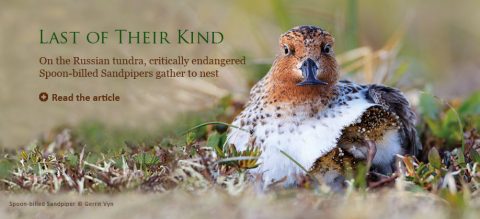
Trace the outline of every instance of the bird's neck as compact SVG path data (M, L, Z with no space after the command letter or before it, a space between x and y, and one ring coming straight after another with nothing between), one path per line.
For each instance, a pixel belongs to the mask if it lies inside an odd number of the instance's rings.
M299 78L298 72L292 72L292 63L285 61L281 62L276 60L271 69L264 79L265 85L264 90L266 94L267 103L273 104L276 103L283 103L295 105L310 104L319 104L328 105L328 102L338 94L336 85L338 78L338 70L337 65L326 65L322 67L322 71L318 79L328 83L325 85L312 85L302 86L296 85L304 78Z
M326 85L299 86L294 83L290 81L283 81L278 78L270 78L272 77L266 79L271 81L266 83L266 102L274 105L278 103L296 105L317 105L317 107L320 107L328 105L330 101L338 95L335 83L330 83Z

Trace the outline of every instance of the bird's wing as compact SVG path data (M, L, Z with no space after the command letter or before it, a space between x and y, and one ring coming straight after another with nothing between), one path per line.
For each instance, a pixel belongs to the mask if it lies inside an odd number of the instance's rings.
M380 85L373 84L368 86L368 91L366 97L371 101L382 106L387 110L391 111L395 113L399 116L402 126L402 130L401 134L403 134L404 147L408 150L410 154L416 156L419 151L422 147L418 137L416 129L415 130L416 116L412 110L409 103L405 97L402 92L397 89Z
M250 123L250 118L247 118L248 114L253 114L257 113L255 107L259 102L261 98L261 94L264 92L265 80L265 76L255 84L252 88L250 92L249 99L245 106L245 109L233 120L232 124L235 128L230 129L228 136L228 143L234 145L237 150L245 150L249 146L249 142L251 139L254 129L253 124ZM242 119L248 123L246 124L242 124Z

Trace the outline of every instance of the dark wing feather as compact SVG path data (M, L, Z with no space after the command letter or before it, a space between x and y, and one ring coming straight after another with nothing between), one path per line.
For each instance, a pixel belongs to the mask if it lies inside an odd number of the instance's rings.
M410 107L410 104L402 93L402 92L397 89L380 85L373 84L375 85L370 85L367 94L367 98L375 103L379 104L387 110L396 113L399 117L401 124L403 145L411 155L417 156L418 152L423 148L419 140L415 126L416 120L416 116Z

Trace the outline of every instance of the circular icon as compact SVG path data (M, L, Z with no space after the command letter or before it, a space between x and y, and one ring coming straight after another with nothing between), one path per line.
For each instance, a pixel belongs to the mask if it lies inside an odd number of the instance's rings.
M48 93L44 92L41 92L39 95L39 100L43 102L47 101L48 99Z

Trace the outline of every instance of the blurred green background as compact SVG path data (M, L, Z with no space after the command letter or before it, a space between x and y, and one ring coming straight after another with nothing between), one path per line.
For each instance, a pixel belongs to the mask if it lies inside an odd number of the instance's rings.
M469 0L460 1L434 0L415 1L347 0L328 1L308 0L299 1L287 0L185 1L139 1L117 0L107 1L5 0L0 3L0 146L12 148L24 145L41 135L48 135L48 131L61 125L78 126L83 134L101 142L108 141L121 142L126 139L150 139L167 130L183 128L215 117L215 107L221 98L231 94L235 100L244 101L252 84L266 73L278 50L277 42L279 35L294 26L309 24L323 27L336 37L335 51L343 69L343 76L364 83L384 83L400 87L415 105L418 101L420 91L426 90L446 99L465 98L480 87L480 24L479 1ZM246 55L247 65L220 68L220 79L165 79L161 80L85 79L40 79L38 59L42 56L54 57L59 55L66 56L149 57L182 55L196 57L235 57ZM198 31L220 31L224 33L224 43L217 45L120 45L112 43L103 45L39 45L39 30L111 31L116 28L125 28L137 31L173 31L182 28ZM43 91L66 94L80 92L91 95L115 92L122 97L121 103L43 103L37 100L38 93Z

